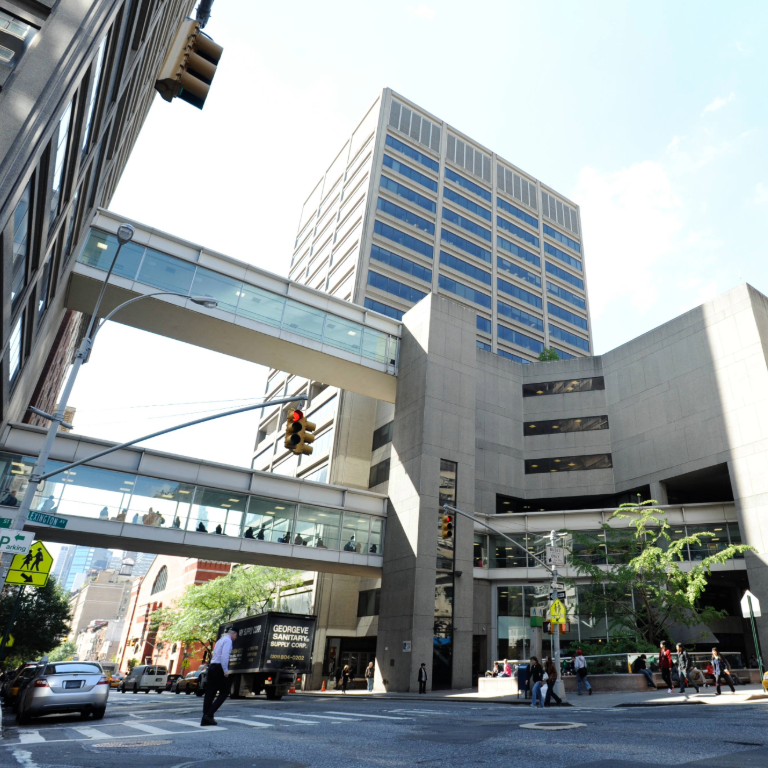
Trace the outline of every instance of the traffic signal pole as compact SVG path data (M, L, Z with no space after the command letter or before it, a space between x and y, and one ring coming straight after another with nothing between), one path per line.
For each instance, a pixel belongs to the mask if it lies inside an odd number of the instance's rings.
M558 598L557 589L557 582L558 574L557 567L551 567L525 546L516 541L511 537L488 523L477 518L472 514L450 505L444 504L442 509L468 518L507 540L523 550L534 560L551 573L551 584L550 598L552 602ZM558 673L558 694L562 700L566 699L564 682L562 678L560 659L560 647L559 624L555 624L553 635L553 649L554 663ZM549 533L550 545L554 547L557 533L553 530Z

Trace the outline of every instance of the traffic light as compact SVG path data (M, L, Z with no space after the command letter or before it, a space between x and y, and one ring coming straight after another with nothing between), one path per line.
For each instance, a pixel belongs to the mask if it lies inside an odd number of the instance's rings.
M165 100L170 102L177 97L202 110L219 61L224 49L202 32L199 22L191 19L185 19L179 29L155 83L155 88Z
M284 447L290 449L294 454L301 455L307 455L311 454L313 450L310 444L316 439L313 433L316 428L316 424L308 421L301 410L297 409L293 409L288 414L286 422L286 429Z
M453 517L448 514L443 514L442 521L442 539L448 539L452 538L453 534Z

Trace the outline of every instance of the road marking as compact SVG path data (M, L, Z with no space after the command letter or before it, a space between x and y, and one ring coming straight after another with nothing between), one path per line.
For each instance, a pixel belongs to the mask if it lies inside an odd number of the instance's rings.
M218 720L237 723L254 727L259 727L264 728L275 727L271 723L269 724L258 722L251 721L239 718L227 717L219 717Z
M305 719L286 717L276 716L272 716L261 714L252 716L258 718L290 722L298 724L310 724L315 725L320 724L314 721Z
M197 730L204 731L208 731L225 730L227 729L217 726L203 726L196 721L191 720L173 719L167 719L167 721L191 727Z
M359 718L353 718L345 716L334 716L314 714L308 714L307 717L332 720L337 722L341 721L352 722L359 722Z
M396 720L400 720L413 719L413 718L398 716L391 716L375 715L359 713L355 712L349 713L343 713L335 711L329 711L328 710L329 714L352 715L356 717L362 717L379 719Z
M37 743L44 742L45 738L41 736L37 729L19 734L20 744Z
M123 723L122 725L129 728L142 731L149 734L158 735L167 735L170 731L142 723Z
M91 739L111 738L110 737L93 727L86 726L74 727L73 725L73 729L82 735Z
M38 764L33 761L31 753L26 751L20 750L14 750L13 755L17 762L24 768L39 768Z

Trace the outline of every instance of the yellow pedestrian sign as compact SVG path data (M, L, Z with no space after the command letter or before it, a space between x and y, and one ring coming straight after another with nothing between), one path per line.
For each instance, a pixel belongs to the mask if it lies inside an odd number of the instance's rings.
M14 635L9 634L6 641L5 647L8 648L12 647L14 644L15 640L13 636Z
M566 609L564 604L557 598L550 607L550 622L557 624L566 624Z
M6 579L6 584L17 584L36 588L44 587L47 583L53 562L52 557L42 542L37 541L33 544L26 555L15 555Z

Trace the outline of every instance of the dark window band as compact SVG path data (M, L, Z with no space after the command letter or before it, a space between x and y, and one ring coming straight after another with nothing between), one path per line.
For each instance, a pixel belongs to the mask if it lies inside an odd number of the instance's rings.
M590 470L612 468L612 459L611 454L598 454L594 455L548 458L530 459L525 461L525 474L547 473Z
M542 395L552 395L576 392L582 392L605 389L604 377L596 377L555 381L540 383L523 384L523 397L532 397Z
M608 417L604 415L602 416L596 416L577 418L546 420L533 420L524 422L524 435L528 436L535 435L553 434L573 432L582 432L609 429Z

